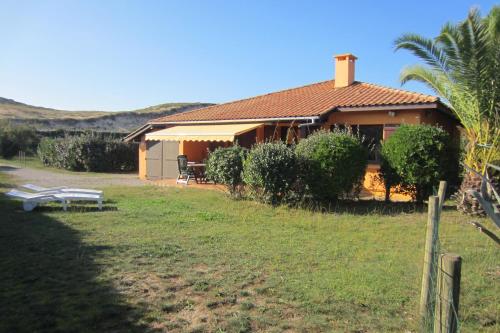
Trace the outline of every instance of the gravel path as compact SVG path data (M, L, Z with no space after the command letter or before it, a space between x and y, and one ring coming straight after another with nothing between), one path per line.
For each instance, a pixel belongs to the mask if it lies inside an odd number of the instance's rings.
M83 187L88 188L100 188L112 185L139 186L145 185L148 183L137 178L137 174L108 174L76 173L55 172L47 170L30 168L22 168L10 165L0 164L0 171L10 175L14 176L14 181L19 184L26 183L32 183L37 185L49 187L54 186Z

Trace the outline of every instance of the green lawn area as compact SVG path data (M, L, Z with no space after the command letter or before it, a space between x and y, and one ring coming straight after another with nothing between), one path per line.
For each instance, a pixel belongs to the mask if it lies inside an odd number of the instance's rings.
M10 165L15 167L36 169L58 173L76 175L84 177L86 176L95 177L101 176L102 177L109 177L110 173L98 172L72 171L64 169L57 168L44 166L40 159L36 156L27 156L25 161L21 161L16 157L8 159L2 158L0 156L0 165Z
M39 169L43 169L52 171L63 172L70 172L63 169L51 168L45 167L38 157L36 156L27 156L25 160L20 160L16 155L15 157L7 159L3 158L0 157L0 164L6 164L15 166L20 167L25 167Z
M368 202L337 206L330 214L282 207L275 208L248 201L232 201L222 193L204 190L151 187L111 187L106 189L105 211L99 212L89 206L79 206L66 213L54 205L28 213L22 212L19 205L0 196L0 294L1 332L344 332L394 332L417 331L416 311L419 297L425 233L426 211L407 204L390 205ZM460 316L462 332L499 332L499 302L500 254L495 243L465 223L471 219L461 215L450 207L443 212L440 232L442 248L463 256ZM0 173L0 191L9 188L11 180ZM478 220L494 230L488 220Z

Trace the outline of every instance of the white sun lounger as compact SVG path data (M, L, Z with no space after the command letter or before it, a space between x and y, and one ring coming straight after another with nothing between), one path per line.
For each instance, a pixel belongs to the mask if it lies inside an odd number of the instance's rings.
M99 190L86 189L78 188L69 188L64 186L58 187L53 187L49 188L36 185L32 184L25 184L20 186L23 188L38 193L54 194L52 193L78 193L96 195L103 197L103 191Z
M32 211L38 204L42 203L59 201L60 203L64 205L64 199L59 199L50 194L30 193L13 189L6 193L7 196L22 200L23 202L23 207L24 211Z
M23 201L23 209L26 211L32 211L37 205L41 203L52 202L60 202L63 206L63 208L66 212L68 204L72 201L93 201L98 203L99 210L103 210L102 209L103 196L93 194L77 193L30 193L13 189L6 193L6 195Z
M54 197L59 200L63 200L63 208L66 212L68 204L73 201L92 201L97 202L99 211L100 210L102 210L103 195L100 195L84 193L60 193L58 194L53 194Z

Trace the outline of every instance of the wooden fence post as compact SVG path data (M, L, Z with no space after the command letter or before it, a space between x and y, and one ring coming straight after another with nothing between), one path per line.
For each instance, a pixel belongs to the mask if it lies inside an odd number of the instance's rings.
M430 196L428 203L428 213L426 237L422 282L421 294L419 312L422 327L425 327L432 323L431 319L434 312L434 297L437 259L438 243L439 208L439 198L436 196Z
M440 181L439 186L438 192L439 202L439 214L441 214L442 209L445 199L446 194L447 182L445 181Z
M461 271L461 263L462 259L460 256L452 254L444 254L440 256L439 265L437 284L436 303L434 319L434 333L456 333L458 329L458 316L459 302Z

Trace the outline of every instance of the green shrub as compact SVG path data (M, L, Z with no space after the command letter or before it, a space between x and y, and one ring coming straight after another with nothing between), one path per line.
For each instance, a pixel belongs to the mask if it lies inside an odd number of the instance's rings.
M457 157L456 150L452 147L449 135L443 129L428 125L401 125L382 145L381 155L382 159L382 175L386 183L386 188L397 185L413 189L413 195L417 202L422 202L424 198L432 194L433 187L437 185L440 180L456 179L456 171Z
M355 135L349 130L336 128L330 132L324 131L318 131L299 142L296 148L297 157L301 166L300 178L305 188L305 193L309 195L314 201L321 202L329 202L359 192L360 186L366 170L368 155L368 149L363 146L361 137Z
M218 183L226 185L231 195L235 196L239 196L242 183L243 162L245 157L245 150L237 144L227 148L218 148L209 155L206 166L206 174L208 178Z
M244 163L243 180L247 184L252 195L258 200L275 205L283 202L290 198L290 195L297 179L297 165L294 150L281 142L269 142L255 145L249 153Z
M39 141L39 137L34 129L30 127L22 125L13 125L8 122L0 122L0 156L7 158L11 158L17 155L19 151L23 151L29 155L33 154Z
M38 156L44 165L75 171L110 172L123 171L133 171L137 169L138 157L136 144L130 144L104 137L98 134L89 132L78 136L69 136L62 138L50 139L52 138L44 138L40 143L37 150Z

